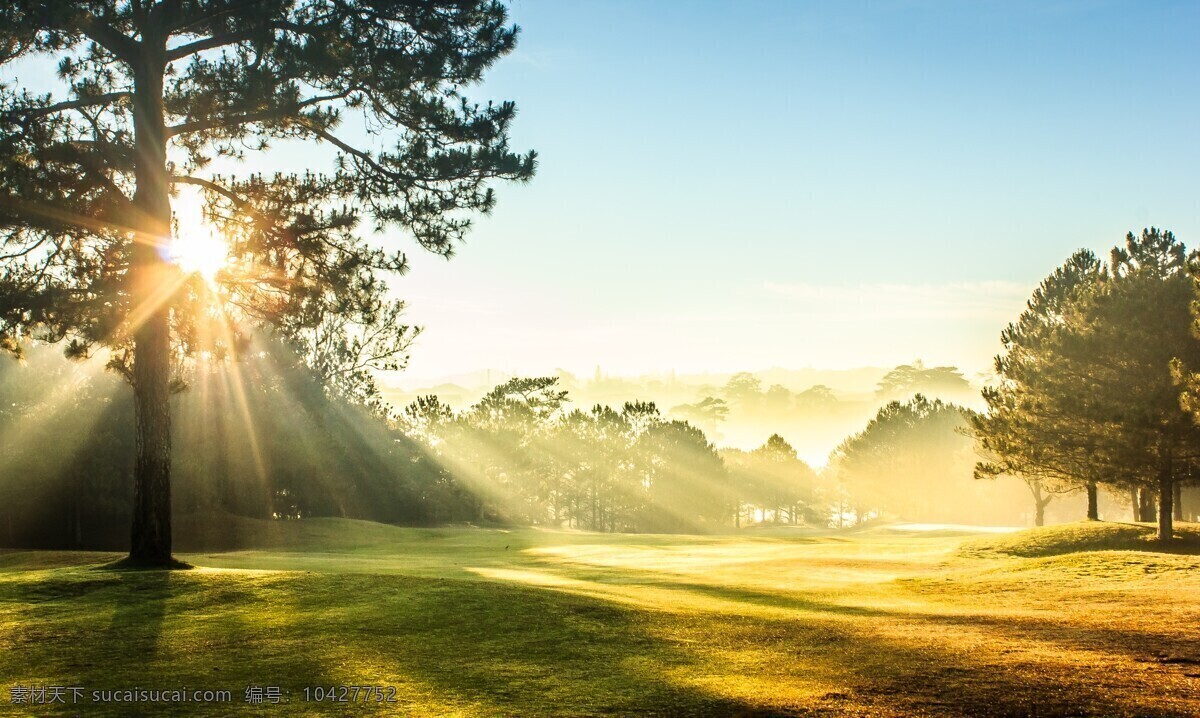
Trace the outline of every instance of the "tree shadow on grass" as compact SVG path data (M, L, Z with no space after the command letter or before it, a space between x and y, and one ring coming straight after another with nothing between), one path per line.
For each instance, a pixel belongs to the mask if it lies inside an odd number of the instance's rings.
M108 680L115 666L125 662L149 666L159 652L159 641L166 612L165 602L171 591L171 582L166 572L143 572L128 574L80 569L61 569L22 576L0 583L0 600L21 606L17 619L6 621L3 630L9 634L9 644L0 661L0 685L27 685L75 687L85 689L84 700L74 705L57 703L33 706L39 714L77 714L83 708L93 715L90 690L108 688L134 688L134 684ZM96 706L97 714L106 714L106 707Z
M747 605L747 611L734 617L715 613L687 617L683 634L671 627L676 617L656 620L652 612L630 622L641 627L636 635L658 676L742 671L728 656L744 653L750 663L780 666L776 679L779 685L816 676L841 683L849 693L834 691L827 695L846 700L839 712L865 712L883 715L1076 716L1148 716L1193 715L1200 706L1195 699L1171 695L1172 677L1160 674L1128 675L1119 665L1080 666L1076 658L1054 658L1052 652L1038 656L1035 647L1063 642L1076 648L1111 653L1122 653L1122 646L1154 642L1160 635L1126 631L1103 637L1100 632L1068 626L1055 626L1050 638L1036 634L1037 622L989 616L950 616L835 604L807 597L794 597L731 587L668 582L661 585ZM774 707L770 695L762 697L763 709L794 710L828 710L827 700ZM576 583L571 590L542 586L536 590L563 593L588 604L610 600L600 590L581 599ZM1029 656L1007 657L1003 643L1016 637L1025 641ZM791 619L754 611L755 606L794 609L802 613ZM996 633L997 646L974 645L978 630ZM637 642L624 638L622 646L637 646ZM660 615L669 616L669 606Z
M1200 664L1200 650L1197 646L1198 631L1182 631L1180 625L1167 625L1158 630L1148 626L1136 629L1087 623L1071 613L1058 610L1037 615L959 610L955 612L904 610L836 603L814 598L803 593L771 593L744 588L705 584L688 584L672 583L671 586L746 604L835 615L867 617L891 621L901 620L934 625L988 630L1006 638L1044 644L1057 648L1099 651L1112 655L1124 655L1135 660L1150 661L1166 655L1181 664Z
M322 592L295 593L290 613L300 625L320 615L326 632L337 639L322 647L323 659L351 674L371 675L405 688L402 700L413 713L462 711L469 715L602 715L787 716L800 714L785 707L758 706L673 683L661 674L667 668L687 669L689 658L649 633L637 612L605 601L495 582L388 577L391 590L382 596L362 584L380 577L326 576L333 583ZM340 597L335 610L328 610L331 596Z
M17 603L25 609L0 629L9 633L8 645L0 655L0 714L6 706L8 685L52 685L84 687L83 699L77 705L37 705L39 715L100 715L104 716L221 714L265 711L288 715L283 705L250 706L243 700L247 686L273 686L292 674L322 678L322 663L308 660L305 646L296 641L277 641L270 636L271 610L261 602L266 591L252 582L266 580L263 574L231 575L197 572L140 571L126 572L73 570L48 572L38 580L19 584L0 582L0 601ZM184 690L229 691L230 701L222 704L186 703L93 703L91 691Z
M191 715L200 712L344 715L348 713L439 715L457 710L467 715L602 715L789 716L793 711L725 698L671 682L660 673L665 667L688 668L688 658L648 633L636 613L605 602L496 583L354 574L311 574L300 572L106 572L72 570L49 572L19 587L0 581L0 600L15 602L21 610L0 662L0 675L8 685L25 683L86 687L89 700L92 690L153 689L222 689L232 691L232 706L165 704L45 706L44 714L131 715ZM335 688L342 685L398 686L397 704L304 702L305 687ZM279 686L285 703L247 706L241 694L251 686Z
M1015 636L1002 621L950 620L940 616L883 611L866 621L773 620L747 630L742 639L748 643L783 632L790 633L796 654L827 664L835 664L857 677L860 693L904 706L903 714L930 711L952 715L1013 716L1195 716L1200 706L1194 695L1179 693L1179 676L1169 671L1130 672L1125 660L1107 658L1118 653L1118 644L1086 645L1084 651L1061 651L1059 640L1032 635ZM1062 643L1077 644L1074 638Z
M825 615L922 622L928 624L987 630L1011 639L1044 644L1049 647L1098 651L1146 662L1164 659L1183 665L1200 665L1200 649L1195 647L1199 632L1180 631L1177 625L1165 625L1159 631L1149 626L1135 628L1088 624L1069 612L1062 612L1062 604L1054 604L1054 614L1047 610L1041 615L977 611L961 606L954 611L901 610L828 601L829 591L768 591L728 584L680 580L681 574L641 568L624 568L614 581L612 572L603 572L586 565L546 562L551 575L565 570L572 576L585 575L608 587L631 586L654 586L687 592L753 608L757 607L814 613ZM900 591L894 597L934 605L938 596ZM629 573L636 573L641 580L628 580ZM902 582L889 584L899 588L906 585Z
M1081 623L1077 620L1063 620L1064 612L1039 615L973 612L937 612L883 608L831 602L802 593L773 593L741 587L699 583L671 582L661 584L677 590L685 590L741 604L838 616L859 617L891 621L904 621L992 631L1005 637L1073 649L1092 650L1148 661L1164 656L1171 657L1181 664L1200 664L1200 650L1197 646L1197 631L1183 632L1178 625L1166 626L1161 630L1146 628L1134 629Z
M1200 711L1194 694L1168 695L1162 671L1126 676L1105 665L1087 667L1051 657L1005 657L997 645L972 645L978 633L1020 632L1019 639L1036 646L1037 622L987 616L943 616L881 608L843 606L809 596L795 597L743 588L669 582L657 584L746 606L742 612L652 610L615 601L608 582L591 594L496 580L453 580L386 575L259 572L114 573L77 571L47 571L34 581L0 581L0 601L17 602L24 612L0 660L0 675L11 685L24 679L95 687L220 688L234 691L234 712L345 714L588 715L741 716L835 715L1046 716L1193 715ZM303 703L305 686L397 685L397 704ZM248 685L280 686L290 703L247 707L238 694ZM130 715L129 706L87 706L87 715ZM157 706L146 715L195 714L194 706ZM797 609L795 617L754 610L760 605Z
M119 597L112 610L112 617L103 640L106 645L122 645L148 662L156 658L159 652L159 642L166 611L166 603L171 594L171 578L168 571L149 571L124 576L119 585L123 591L112 591L114 599ZM102 599L103 592L95 597Z

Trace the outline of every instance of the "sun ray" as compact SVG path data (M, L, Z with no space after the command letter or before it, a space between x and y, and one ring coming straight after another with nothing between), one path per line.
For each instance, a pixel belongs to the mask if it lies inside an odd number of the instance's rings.
M128 335L132 337L137 330L151 315L168 302L187 281L187 276L180 274L172 277L167 277L156 285L150 295L146 297L136 306L131 309L126 319Z
M71 373L68 379L59 383L37 403L22 410L17 421L13 421L0 432L0 446L22 446L26 441L28 436L36 435L43 427L52 423L60 412L66 411L69 406L78 399L81 388L104 373L106 361L101 357L95 357L71 364ZM85 411L90 420L98 420L101 415L102 404L92 406L74 407L71 411Z
M263 457L257 432L246 393L245 380L241 370L239 357L233 357L229 363L229 371L226 380L230 386L243 422L257 477L264 484L267 479L266 465ZM217 326L227 347L233 347L235 342L233 329L225 312L219 312L217 319Z

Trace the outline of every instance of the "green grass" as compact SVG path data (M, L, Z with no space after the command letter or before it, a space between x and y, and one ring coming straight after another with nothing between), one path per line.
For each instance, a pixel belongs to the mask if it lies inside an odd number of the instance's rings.
M1122 525L1055 528L1000 537L876 530L829 535L783 532L704 537L617 535L530 530L405 529L353 521L313 520L289 523L241 522L242 551L182 553L194 570L145 572L97 570L117 554L0 551L0 713L68 715L467 715L860 716L1107 716L1200 715L1200 557L1144 551L1099 551L1025 558L1011 555L1011 547L1066 540L1081 531L1126 532ZM129 688L230 690L231 705L92 705L27 711L7 703L11 685L79 685L89 690ZM305 686L378 685L395 687L395 705L305 702ZM290 702L276 707L244 704L246 685L279 686Z
M1174 541L1165 546L1155 539L1156 527L1148 524L1084 521L1079 522L977 539L964 544L959 552L964 556L979 558L1010 556L1030 558L1093 551L1144 551L1195 554L1200 554L1200 525L1181 523L1176 524Z

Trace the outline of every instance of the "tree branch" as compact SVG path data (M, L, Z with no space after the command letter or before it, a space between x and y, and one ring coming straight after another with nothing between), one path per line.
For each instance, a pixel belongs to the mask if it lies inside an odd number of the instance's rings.
M200 52L246 41L254 38L255 32L250 30L211 36L169 49L166 56L168 62L173 62Z
M45 226L45 222L60 226L65 225L92 232L124 232L139 235L138 229L56 207L49 206L39 202L33 202L10 196L0 196L0 210L9 212L19 218L31 223L40 220L39 226Z
M225 127L230 127L257 122L289 119L298 110L325 102L343 99L362 88L355 86L341 92L309 98L286 108L276 108L249 113L230 115L211 116L205 119L182 123L166 128L165 137L169 138L194 132L200 132ZM307 128L309 124L298 118L294 120Z
M22 250L8 254L0 255L0 261L6 261L23 257L28 256L48 242L50 238L43 234L35 241Z
M133 65L136 60L139 43L119 32L110 26L103 23L94 16L88 13L84 13L72 29L81 32L126 64Z
M289 115L290 111L276 108L274 109L236 115L222 116L187 122L166 128L165 138L169 139L184 134L209 130L224 127L229 127L274 119L283 119Z
M182 45L169 49L166 56L169 63L197 53L243 42L253 39L258 35L272 30L283 30L300 34L312 34L312 29L300 24L282 21L278 21L242 31L210 36Z
M7 117L14 117L18 116L26 120L33 119L64 111L109 104L119 100L132 98L132 93L127 91L119 91L91 97L80 98L75 100L65 101L44 107L33 107L22 110L13 110L6 114Z
M228 199L232 202L240 209L249 209L257 215L248 201L227 188L217 183L207 179L186 175L172 175L169 180L173 184L186 184L201 187L220 194Z

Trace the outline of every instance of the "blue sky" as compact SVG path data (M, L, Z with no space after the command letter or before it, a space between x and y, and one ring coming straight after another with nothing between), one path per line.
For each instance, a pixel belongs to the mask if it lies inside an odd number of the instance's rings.
M409 245L413 271L393 282L396 294L410 301L409 320L426 327L407 371L386 381L416 387L440 376L487 367L532 374L562 367L576 372L731 371L783 367L889 366L919 358L983 372L999 347L998 336L1039 280L1079 246L1105 253L1128 232L1150 224L1171 229L1188 245L1200 245L1200 2L675 2L512 0L512 19L523 28L518 50L495 66L477 96L518 102L513 147L539 150L539 175L527 186L498 186L499 203L449 263ZM243 170L302 169L328 154L292 146ZM17 66L23 84L39 87L53 64Z
M513 145L540 151L539 175L526 187L500 187L500 205L450 263L413 254L414 271L395 285L412 302L411 317L427 327L403 383L454 371L487 366L525 371L602 366L615 372L893 364L921 357L984 371L998 348L998 334L1037 282L1079 246L1105 252L1129 230L1152 224L1173 229L1185 242L1200 244L1200 91L1200 3L1049 2L699 3L513 1L512 15L523 31L518 51L495 67L480 95L515 100L520 110Z

